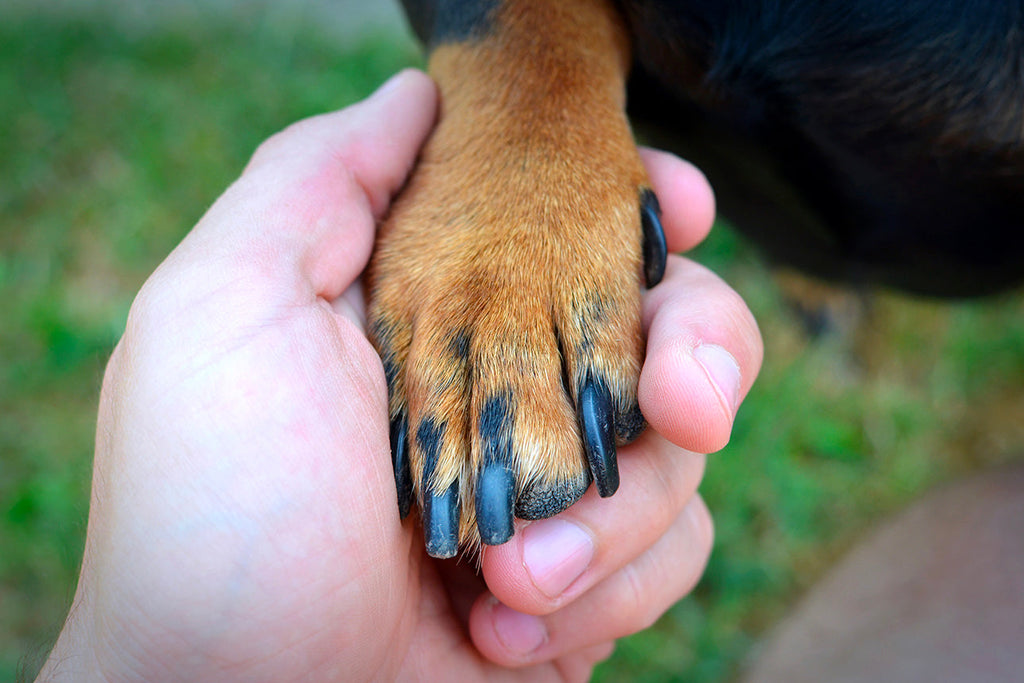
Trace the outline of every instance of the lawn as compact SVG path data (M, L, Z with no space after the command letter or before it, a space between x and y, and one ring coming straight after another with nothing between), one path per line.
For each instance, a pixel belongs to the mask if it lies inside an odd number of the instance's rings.
M375 37L343 49L312 21L282 27L267 12L128 30L85 15L76 19L5 17L0 8L0 388L0 681L33 676L63 618L73 592L85 528L97 393L106 359L123 328L128 308L139 286L242 167L259 141L297 118L343 106L365 95L397 69L420 60L410 43ZM937 485L1024 451L1024 295L1014 294L984 301L943 304L876 293L860 326L852 333L809 340L762 262L723 225L694 256L724 276L748 301L762 325L767 357L760 381L740 413L731 445L711 458L702 491L715 516L718 541L701 586L648 632L625 640L597 675L601 680L727 681L736 675L755 642L836 557L876 521Z

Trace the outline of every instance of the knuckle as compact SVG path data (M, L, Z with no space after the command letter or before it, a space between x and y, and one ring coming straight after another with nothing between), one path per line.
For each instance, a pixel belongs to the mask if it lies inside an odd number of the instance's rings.
M627 566L621 570L622 587L617 596L617 612L620 616L627 633L635 633L646 629L653 625L661 615L662 611L654 597L651 587L652 583L645 578L644 573L634 563Z

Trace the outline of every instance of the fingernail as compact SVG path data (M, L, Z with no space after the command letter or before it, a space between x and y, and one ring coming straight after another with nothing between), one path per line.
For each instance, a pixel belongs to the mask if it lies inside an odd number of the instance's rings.
M732 414L735 414L738 405L741 386L740 368L734 357L721 346L714 344L702 344L694 349L693 355L703 368L712 384L717 388L719 394L726 402Z
M590 566L595 551L593 539L587 532L575 524L564 520L552 518L535 522L526 527L523 533L523 558L525 566L537 588L548 598L557 598Z
M547 640L547 632L543 622L540 618L515 611L495 599L492 608L493 623L498 639L507 650L517 655L527 655L539 649Z

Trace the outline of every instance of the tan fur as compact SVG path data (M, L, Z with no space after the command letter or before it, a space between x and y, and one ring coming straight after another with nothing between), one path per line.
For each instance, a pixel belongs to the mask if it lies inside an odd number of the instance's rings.
M458 479L462 504L460 538L464 545L477 546L474 508L474 479L481 457L478 419L483 401L497 394L509 394L515 409L514 438L519 485L538 477L550 481L580 480L586 471L572 395L567 396L562 373L572 394L590 365L606 376L614 394L633 398L644 349L639 316L641 269L638 193L647 182L624 111L624 85L628 64L628 40L611 3L569 0L557 2L505 1L492 34L475 41L437 47L428 66L441 89L440 121L412 178L380 230L379 246L371 268L371 317L393 329L391 350L401 368L391 396L391 414L408 409L411 458L417 500L426 485L441 489ZM427 414L446 423L444 443L434 481L421 482L422 454L414 439L418 423ZM468 355L461 358L451 350L453 334L468 333Z

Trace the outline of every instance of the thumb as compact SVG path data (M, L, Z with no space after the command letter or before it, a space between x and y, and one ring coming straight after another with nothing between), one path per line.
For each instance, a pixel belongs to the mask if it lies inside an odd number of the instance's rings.
M178 249L175 257L210 263L209 273L221 273L237 281L248 281L253 272L304 297L311 294L330 300L335 298L364 270L374 243L376 221L385 213L393 195L400 189L436 119L437 96L434 84L424 73L409 69L394 76L367 99L345 109L299 121L269 139L260 146L237 182L218 200Z

